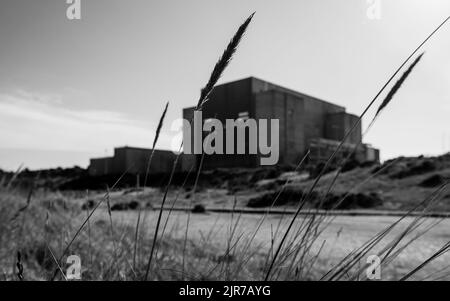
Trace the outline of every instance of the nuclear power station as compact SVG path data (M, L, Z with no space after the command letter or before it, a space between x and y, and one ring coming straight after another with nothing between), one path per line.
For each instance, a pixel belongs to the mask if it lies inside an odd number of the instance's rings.
M361 125L358 121L358 117L345 111L344 107L252 77L243 79L216 86L203 108L202 113L203 122L213 119L220 120L224 125L227 119L251 119L255 120L268 119L278 119L279 124L278 145L279 156L277 165L297 165L309 150L306 164L314 165L327 160L340 142L351 128L356 127L346 140L336 159L338 160L348 155L360 163L379 161L379 151L369 145L362 142ZM140 174L145 174L148 160L152 149L142 149L127 147L115 149L114 157L91 159L89 173L94 176L125 173ZM252 154L248 153L249 132L245 131L246 152L242 154L216 154L204 155L202 169L227 168L252 168L260 166L262 154ZM156 150L150 169L150 173L162 173L171 172L176 155L170 151ZM187 171L198 166L202 155L190 153L181 155L177 171ZM183 119L193 121L194 107L183 109ZM271 144L270 137L264 137ZM222 144L226 147L225 136Z

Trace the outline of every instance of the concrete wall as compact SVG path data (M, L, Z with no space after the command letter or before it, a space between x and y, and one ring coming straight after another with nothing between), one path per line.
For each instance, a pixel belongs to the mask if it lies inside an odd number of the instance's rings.
M329 113L344 112L345 108L274 84L251 77L245 79L217 86L211 95L203 110L203 118L217 118L224 123L226 119L237 119L240 112L248 112L249 118L260 119L271 119L276 118L280 120L280 134L279 138L280 152L279 164L296 164L305 153L311 139L325 136L326 115ZM224 167L254 167L259 165L259 157L252 155L212 155L205 156L203 166L207 168ZM183 116L189 116L187 112L183 110Z
M120 150L125 152L126 164L125 162L126 168L124 171L128 169L130 174L138 174L145 175L147 170L148 162L151 155L151 149L129 148L128 147ZM161 173L167 173L171 171L173 166L173 163L177 156L170 151L155 150L151 163L149 171L150 174Z
M279 151L280 153L279 164L290 164L299 158L300 154L304 152L305 146L303 126L303 120L299 118L303 110L303 100L293 95L273 90L269 90L264 92L260 92L255 95L255 117L257 120L262 119L279 119ZM270 126L268 134L269 134L268 141L270 141Z
M380 160L380 155L379 150L372 147L368 145L365 145L365 161L374 162L379 162Z
M114 174L119 175L126 171L128 166L127 165L127 158L126 160L127 153L125 148L115 148L114 151L114 161L113 159Z
M248 111L250 117L252 114L252 92L251 88L252 82L251 77L246 79L241 80L217 86L216 87L211 94L208 102L203 106L203 116L206 118L216 118L222 121L226 119L233 119L237 118L239 113Z
M327 115L325 138L333 140L341 141L345 137L346 133L350 131L354 124L358 123L358 117L354 115L343 112L333 113ZM361 124L359 124L346 140L347 143L352 143L356 144L360 142L362 138L361 129Z
M89 175L94 176L102 176L114 173L113 164L113 158L111 157L108 157L104 158L100 158L90 159L90 164L88 169Z
M260 119L266 118L271 119L275 118L279 119L280 131L279 139L280 149L280 164L297 164L305 154L308 149L312 139L325 136L327 116L330 112L339 112L344 108L312 98L306 95L295 94L283 89L276 89L257 93L255 96L255 118Z
M250 119L254 115L253 110L252 79L249 78L217 86L210 95L210 100L203 106L203 120L210 118L215 118L220 120L225 125L225 119L237 119L240 113L247 112ZM203 165L204 169L209 169L219 167L255 167L257 155L239 155L215 154L213 155L205 155ZM184 110L182 114L186 117L193 113ZM226 136L226 131L224 131L224 140L223 145L225 150L226 146L225 138ZM197 164L200 162L201 156L196 156ZM192 158L187 158L186 162L192 162ZM236 132L235 134L235 150L236 148Z
M89 174L93 176L99 176L111 174L114 175L120 175L124 173L145 175L147 171L148 160L151 154L151 149L124 147L120 148L115 148L114 153L114 157L106 158L90 159ZM159 150L155 150L148 174L164 173L168 173L172 170L176 155L170 151ZM178 172L182 167L178 164Z
M279 119L280 131L279 135L280 157L279 164L297 164L309 148L312 141L319 138L340 141L357 120L357 116L346 113L344 107L255 78L252 77L217 86L210 95L210 99L205 105L203 111L203 119L212 118L217 118L225 124L225 119L236 119L243 112L248 112L248 117L256 119ZM257 155L205 155L203 166L206 169L220 167L257 167L260 161ZM358 143L361 139L361 125L359 125L347 141L349 143ZM201 156L187 156L183 165L184 170L200 161ZM183 117L190 120L193 108L183 109Z

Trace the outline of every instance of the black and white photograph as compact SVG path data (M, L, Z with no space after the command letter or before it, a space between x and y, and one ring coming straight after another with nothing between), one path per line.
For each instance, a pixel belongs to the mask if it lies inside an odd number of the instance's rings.
M283 282L296 289L313 282L450 281L450 0L146 0L0 0L0 281L16 282L120 282L171 283L170 294L175 297L195 297L199 300L279 296Z

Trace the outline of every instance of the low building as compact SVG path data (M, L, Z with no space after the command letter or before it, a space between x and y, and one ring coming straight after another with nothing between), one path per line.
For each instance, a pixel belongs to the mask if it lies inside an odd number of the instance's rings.
M88 171L91 176L118 175L125 173L146 176L148 163L153 149L130 147L126 146L124 147L119 147L114 149L114 157L96 158L91 159ZM171 151L155 149L149 170L149 174L167 173L172 170L176 155ZM181 169L181 164L178 168Z

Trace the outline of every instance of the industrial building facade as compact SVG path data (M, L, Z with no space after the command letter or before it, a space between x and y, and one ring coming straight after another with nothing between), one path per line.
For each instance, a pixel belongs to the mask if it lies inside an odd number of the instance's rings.
M262 119L279 119L279 165L297 165L309 149L308 161L313 164L320 162L327 158L346 134L358 121L358 117L345 111L345 108L277 85L252 77L216 86L203 108L203 119L215 118L224 123L226 119L249 118L257 120ZM354 153L354 158L360 162L371 161L379 161L379 151L366 144L361 144L361 124L359 123L343 145L342 150L338 155L338 159L352 152L357 144L359 145ZM204 156L203 168L207 169L222 167L258 167L260 160L258 155L238 155L215 154ZM192 120L194 107L183 109L183 119ZM185 160L190 157L189 163L184 165L184 170L193 162L199 162L199 155L185 155Z
M379 151L366 144L362 143L361 125L357 116L347 113L343 107L274 84L252 77L216 86L202 110L203 121L213 118L220 120L224 124L229 119L248 118L256 120L265 119L279 119L279 158L278 165L297 165L306 153L310 151L307 162L313 165L327 160L348 131L357 123L356 128L347 139L337 157L339 159L353 152L353 158L360 162L373 161L379 161ZM151 149L123 147L114 149L114 157L91 159L89 173L94 176L110 174L120 174L125 172L133 174L145 174ZM203 164L203 169L242 167L250 168L260 166L260 155L246 154L220 154L204 155ZM151 164L150 173L166 173L171 172L176 155L170 151L155 150L154 156ZM198 166L201 156L193 154L182 154L177 171L187 171ZM194 107L183 109L183 119L193 121ZM248 134L246 140L248 145ZM224 137L224 146L226 142Z

